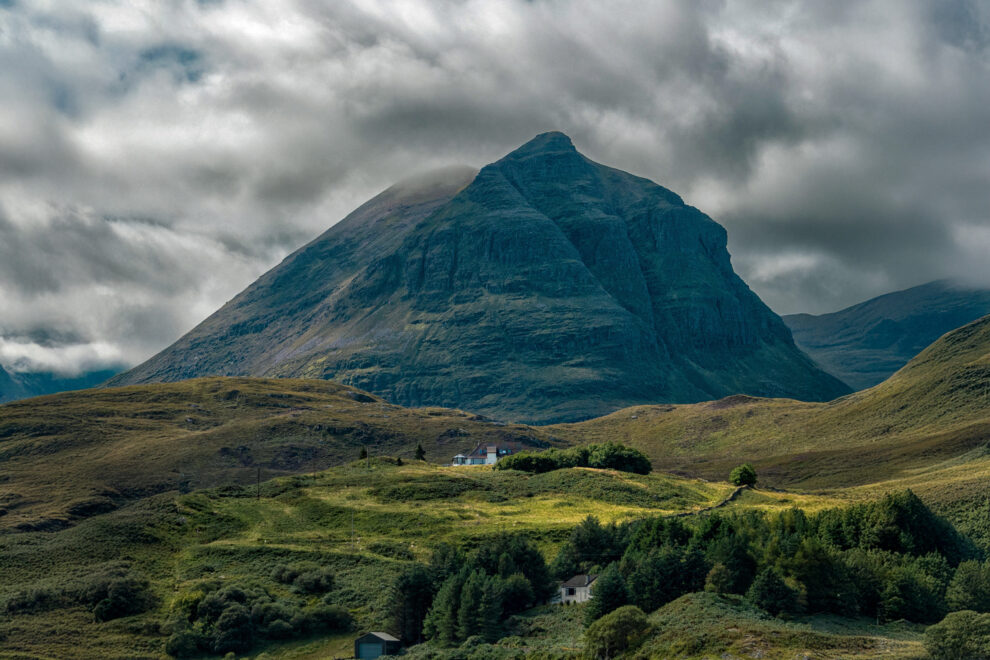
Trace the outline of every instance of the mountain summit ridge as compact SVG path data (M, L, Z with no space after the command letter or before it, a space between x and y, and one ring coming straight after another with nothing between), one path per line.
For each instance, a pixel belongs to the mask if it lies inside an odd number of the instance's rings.
M142 383L214 375L332 378L404 405L444 405L520 421L544 422L586 419L635 403L700 401L737 393L822 400L848 393L848 387L824 372L794 346L789 330L732 270L724 227L652 181L595 163L579 153L567 135L553 131L541 134L480 170L411 196L395 185L290 256L167 350L116 379L111 384Z

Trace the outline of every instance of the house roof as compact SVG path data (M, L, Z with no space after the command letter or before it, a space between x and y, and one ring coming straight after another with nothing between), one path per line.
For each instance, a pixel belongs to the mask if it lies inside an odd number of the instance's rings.
M510 450L510 453L516 453L526 448L520 442L510 441L505 441L496 443L486 442L479 443L466 457L468 458L487 457L488 449L491 448L497 451L504 449Z
M385 632L370 632L363 635L358 639L363 639L367 637L375 637L382 641L397 642L401 640Z
M590 585L599 576L595 575L582 575L584 574L574 576L563 583L561 586L570 588L579 587L584 587Z

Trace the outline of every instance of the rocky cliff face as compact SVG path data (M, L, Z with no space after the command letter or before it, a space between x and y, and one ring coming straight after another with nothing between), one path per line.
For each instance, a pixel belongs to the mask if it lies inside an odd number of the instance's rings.
M365 389L404 405L445 405L521 421L546 422L594 417L632 403L700 401L737 393L821 400L847 393L848 387L819 369L794 346L789 330L732 271L723 228L673 193L647 180L594 163L579 154L564 134L548 132L477 173L452 170L436 181L421 181L388 190L286 260L163 353L115 380L115 384L161 381L208 375L300 376L333 379Z

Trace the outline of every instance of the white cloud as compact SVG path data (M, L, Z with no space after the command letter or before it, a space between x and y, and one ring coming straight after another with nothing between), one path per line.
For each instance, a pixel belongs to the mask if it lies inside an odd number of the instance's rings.
M0 7L0 328L6 337L27 337L54 328L78 345L110 346L127 362L139 361L176 338L270 266L375 193L410 173L453 163L483 165L543 130L563 129L587 155L667 185L726 225L736 265L755 290L780 312L825 311L895 288L979 269L973 241L958 236L986 230L985 183L990 172L990 64L986 6L967 1L775 2L761 4L684 0L657 2L418 0L159 2L21 2Z

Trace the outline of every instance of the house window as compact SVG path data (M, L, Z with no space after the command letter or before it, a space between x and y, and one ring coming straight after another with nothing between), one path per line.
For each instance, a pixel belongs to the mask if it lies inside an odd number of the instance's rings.
M566 588L566 595L569 596L574 596L576 592L576 588Z

